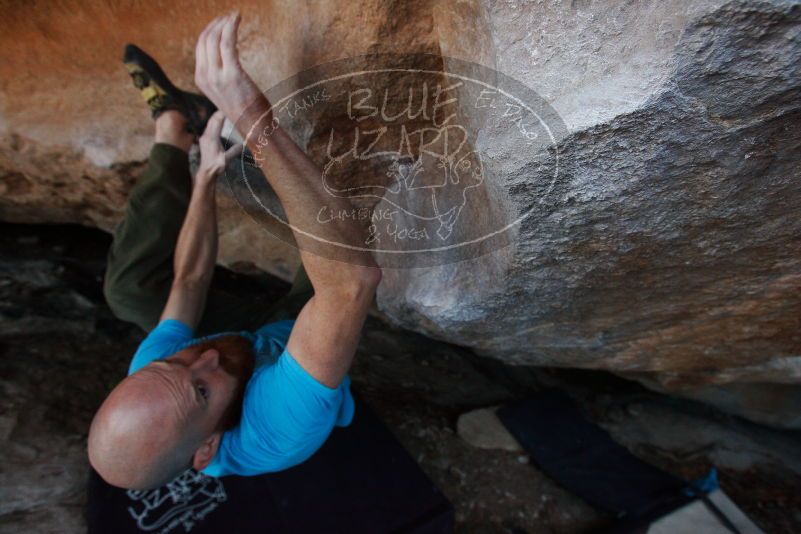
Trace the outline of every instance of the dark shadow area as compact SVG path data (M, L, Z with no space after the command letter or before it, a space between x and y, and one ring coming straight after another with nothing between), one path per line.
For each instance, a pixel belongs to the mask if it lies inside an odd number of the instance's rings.
M456 418L466 410L509 402L545 388L558 387L576 401L587 418L603 427L613 438L643 460L687 481L701 477L714 465L719 469L722 489L766 532L801 532L801 471L797 466L801 453L801 433L766 428L725 414L700 403L668 397L603 372L515 367L479 357L470 351L394 328L371 316L367 322L352 373L355 392L371 407L420 467L454 505L457 532L583 532L605 523L603 516L532 466L523 452L478 449L467 444L456 432ZM84 442L92 415L107 393L124 375L130 358L145 333L115 318L104 302L101 287L110 235L75 225L30 225L0 224L0 445L6 453L0 496L0 530L82 532L87 465ZM215 283L243 296L258 293L278 297L289 285L268 275L248 276L217 268Z

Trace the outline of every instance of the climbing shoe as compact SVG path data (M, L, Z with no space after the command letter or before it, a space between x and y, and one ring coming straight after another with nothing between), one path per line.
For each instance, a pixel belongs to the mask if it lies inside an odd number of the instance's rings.
M197 136L201 136L208 120L217 108L210 100L203 95L180 90L171 82L156 61L137 46L129 43L124 50L123 61L136 87L141 93L151 110L152 118L156 118L165 110L176 110L182 113L187 119L187 130Z

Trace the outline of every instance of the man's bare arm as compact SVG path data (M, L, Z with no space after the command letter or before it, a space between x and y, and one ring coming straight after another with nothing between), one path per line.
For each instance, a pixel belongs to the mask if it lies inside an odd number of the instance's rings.
M199 167L186 216L178 238L174 258L174 277L169 296L160 319L177 319L194 329L201 319L217 256L216 179L224 168L226 159L234 157L242 147L231 147L227 153L223 152L219 139L224 117L222 113L216 113L208 122L206 130L200 140L201 152L201 163Z
M213 20L200 36L196 50L196 84L237 126L252 150L259 150L264 163L262 167L266 177L281 202L298 243L302 261L315 292L298 317L288 343L288 350L309 373L323 383L332 387L338 385L350 366L366 314L381 276L380 271L361 240L363 229L355 222L347 218L324 226L316 222L316 212L322 204L334 209L351 209L348 200L330 195L322 186L321 172L281 128L273 129L269 103L239 64L235 41L239 17L233 14ZM258 137L248 133L270 131L267 146L257 146Z

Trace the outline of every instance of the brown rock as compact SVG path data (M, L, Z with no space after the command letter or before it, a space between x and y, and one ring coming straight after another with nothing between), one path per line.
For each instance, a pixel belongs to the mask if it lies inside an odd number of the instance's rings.
M586 3L414 2L253 2L242 4L242 61L260 85L268 88L306 68L340 58L375 52L430 53L447 69L455 57L495 68L527 84L550 102L565 121L557 149L535 154L522 142L474 121L472 148L481 150L486 180L465 208L465 220L529 213L513 230L511 245L475 260L411 270L387 270L379 294L379 308L392 323L514 363L607 369L661 389L714 400L722 395L694 393L705 384L782 383L796 395L801 376L801 219L797 217L801 68L801 9L796 2L664 2L653 8ZM210 19L229 8L224 2L198 4L176 0L137 7L111 3L62 2L38 9L22 9L10 3L0 7L6 30L0 36L0 220L79 223L111 230L120 218L128 191L142 170L153 128L119 61L123 44L134 41L153 53L180 86L192 87L193 49L197 34ZM248 264L288 279L299 259L291 247L267 234L230 199L221 201L221 261L227 265ZM757 420L767 404L752 403L753 388L732 388L724 405ZM320 136L342 116L321 114L318 122L292 132L318 156ZM544 192L541 180L558 165L560 179ZM796 417L769 416L770 422L797 421ZM769 406L789 406L773 399Z
M496 408L482 408L460 415L457 421L457 431L459 436L470 445L484 449L500 449L518 453L523 450L521 445L509 432L501 422L495 413Z

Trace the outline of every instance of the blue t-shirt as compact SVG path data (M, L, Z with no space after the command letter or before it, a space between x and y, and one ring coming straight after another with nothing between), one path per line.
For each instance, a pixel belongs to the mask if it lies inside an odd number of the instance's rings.
M318 381L302 368L285 347L295 321L287 320L266 324L255 332L234 332L251 340L256 359L254 372L246 387L240 424L223 434L217 454L203 472L209 476L242 475L254 475L286 469L305 461L325 442L334 426L348 426L355 410L350 388L350 379L346 376L337 388L330 388ZM130 364L129 374L133 373L155 360L163 359L190 345L216 337L231 334L224 333L193 340L193 331L179 320L168 319L161 322L141 343Z

